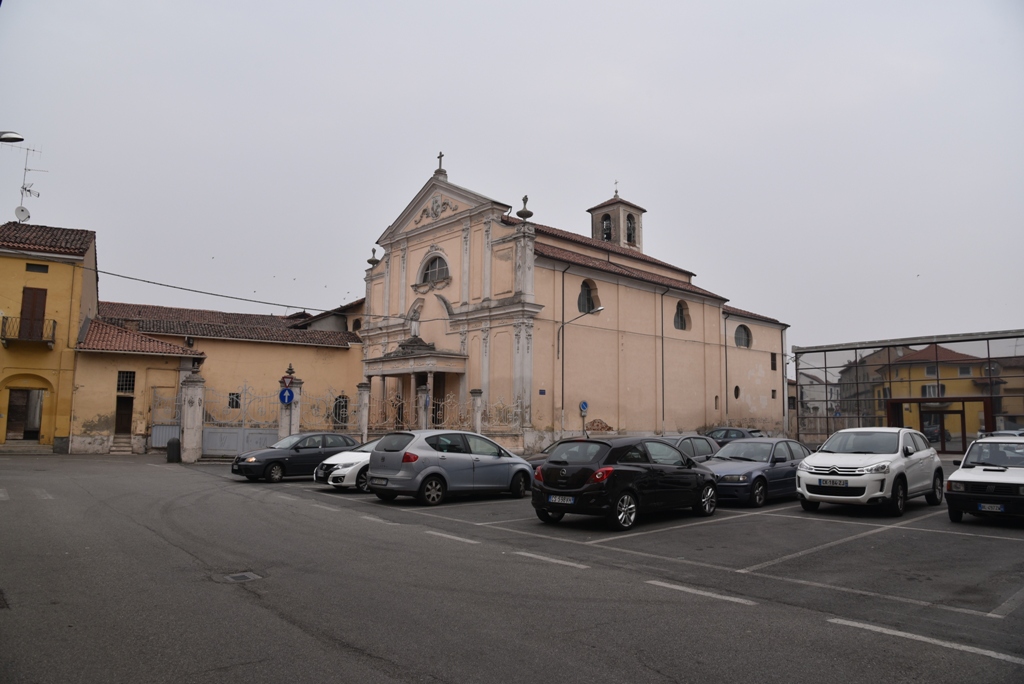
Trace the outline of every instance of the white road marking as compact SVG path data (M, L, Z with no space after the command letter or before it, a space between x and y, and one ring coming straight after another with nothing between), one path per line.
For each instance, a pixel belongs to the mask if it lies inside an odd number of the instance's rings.
M1024 666L1024 658L1017 657L988 650L936 639L915 634L886 628L868 624L834 618L827 621L831 623L872 631L887 635L905 638L942 647L984 656Z
M508 520L473 523L471 523L477 526L483 526L501 524L524 521L535 520L535 515L534 517L522 518Z
M445 538L452 540L470 544L478 544L482 542L463 538L452 535L442 533L434 531L427 531L424 533Z
M6 489L0 489L0 501L5 501L9 500L9 497Z
M646 582L647 584L703 596L716 599L728 601L750 606L754 606L758 603L746 599L718 594L679 585L652 580Z
M990 613L990 616L995 617L1004 617L1024 603L1024 588L1022 588L1005 602Z
M178 467L179 466L171 465L149 464L145 464L152 467L156 467L164 469L177 469Z
M311 507L316 507L322 509L337 512L341 510L340 508L321 504L313 503Z
M735 571L739 573L750 573L780 563L853 541L868 536L893 529L900 529L909 524L923 518L916 519L876 528L856 535L813 547L808 549L742 569ZM936 515L945 514L944 510L923 517L932 517Z
M591 545L648 535L672 531L680 529L726 521L736 520L742 517L746 517L761 514L760 513L743 513L730 518L712 518L702 519L697 522L689 522L674 526L626 534L611 535L603 538L590 541L585 543Z
M32 489L30 490L38 499L45 500L52 500L54 497L42 489Z
M291 495L277 493L277 494L274 495L278 498L280 498L288 500L296 500L299 498Z
M359 516L363 519L387 525L400 525L400 523L391 522L374 516Z
M551 563L563 565L581 569L588 569L589 566L567 561L557 559L530 553L524 552L513 552L514 554L539 560Z

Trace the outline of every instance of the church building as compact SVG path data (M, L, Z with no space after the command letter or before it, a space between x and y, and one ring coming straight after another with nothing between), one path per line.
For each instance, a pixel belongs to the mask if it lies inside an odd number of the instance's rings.
M694 285L694 273L643 253L645 209L617 195L591 208L589 236L535 223L526 205L512 216L512 206L450 183L445 169L439 168L377 241L385 253L370 260L362 319L363 373L369 385L370 432L401 425L469 427L474 399L483 409L483 431L512 448L533 452L562 437L583 434L676 434L722 424L756 427L781 435L786 426L785 324L772 318L728 306L726 298Z

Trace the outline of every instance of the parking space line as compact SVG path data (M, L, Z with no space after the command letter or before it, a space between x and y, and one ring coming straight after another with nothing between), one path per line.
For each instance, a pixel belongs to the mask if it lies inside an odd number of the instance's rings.
M287 500L296 500L299 498L294 496L285 494L277 493L273 496Z
M1014 610L1024 603L1024 588L1022 588L1009 599L990 613L991 616L996 617L1004 617L1008 615Z
M670 531L702 525L710 524L727 520L734 520L744 517L759 515L759 513L743 513L730 518L711 518L705 519L695 522L689 522L682 524L669 527L650 530L635 533L611 535L607 537L583 543L590 545L600 544L605 542L614 541Z
M365 516L359 516L363 519L387 525L400 525L400 523L391 522L375 516L363 515Z
M999 540L1003 541L1024 542L1024 538L1006 537L1002 536L978 534L974 533L949 530L905 527L903 529L916 531L963 536Z
M739 573L748 573L797 558L853 541L888 530L900 528L922 518L917 519L880 527L842 539L833 541L765 562L735 571ZM945 511L940 511L924 517L931 517L945 513Z
M434 531L429 530L424 533L445 538L452 540L470 544L480 544L480 541L472 540L451 535Z
M29 489L38 499L45 500L52 500L54 497L42 489Z
M1024 659L1002 653L941 640L864 623L855 622L836 618L828 619L829 623L862 629L892 636L896 636L942 647L992 658L1024 666Z
M652 580L646 582L647 584L694 594L715 599L728 601L750 606L756 606L756 602L741 598L723 595L674 584Z
M513 552L514 554L535 559L551 563L563 565L581 569L589 569L590 566L562 560L525 552Z
M0 501L5 501L9 500L9 497L6 489L0 489Z
M503 524L523 521L527 521L534 520L535 516L534 517L522 518L508 520L473 523L471 523L477 526L483 526Z
M313 503L311 506L330 511L339 512L341 509L337 507L324 505L324 504Z

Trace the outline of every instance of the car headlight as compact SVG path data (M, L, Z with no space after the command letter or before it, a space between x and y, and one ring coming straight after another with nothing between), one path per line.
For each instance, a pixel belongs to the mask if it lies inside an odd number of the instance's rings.
M750 478L746 473L741 475L724 475L719 478L719 481L727 483L732 482L745 482Z
M334 466L337 468L343 468L345 469L350 468L356 465L356 462L346 462L348 463L344 463Z
M857 469L856 473L871 474L886 474L890 472L890 462L881 462Z
M950 482L950 491L959 492L965 492L965 483L961 482L957 482L953 481L955 482Z
M812 466L808 464L803 460L801 460L797 467L798 470L807 471L812 471Z
M245 462L249 463L253 463L257 461L257 458L255 457L249 457L245 459Z

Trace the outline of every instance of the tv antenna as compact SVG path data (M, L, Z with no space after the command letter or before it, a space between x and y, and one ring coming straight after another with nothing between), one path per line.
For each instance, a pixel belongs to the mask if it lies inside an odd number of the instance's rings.
M47 170L28 168L29 153L41 153L37 150L32 148L25 147L26 154L23 175L23 182L20 189L21 197L21 205L15 208L15 215L19 222L25 223L30 217L30 213L24 205L27 197L39 198L40 192L32 188L34 183L27 182L27 172L48 172Z

